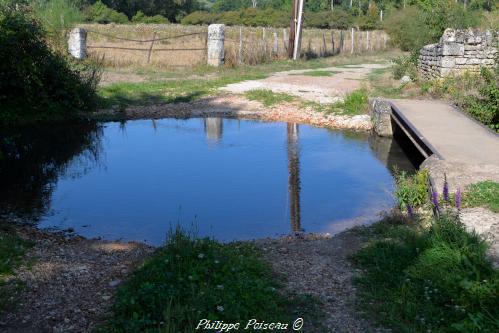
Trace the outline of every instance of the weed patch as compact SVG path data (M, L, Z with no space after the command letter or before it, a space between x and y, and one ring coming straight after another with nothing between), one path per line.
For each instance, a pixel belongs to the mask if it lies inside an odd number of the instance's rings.
M288 300L276 290L280 286L275 283L269 266L260 259L258 250L251 245L242 243L221 244L211 239L197 239L178 230L171 234L165 246L161 248L140 268L132 275L130 279L118 292L113 310L113 314L106 327L106 332L194 332L200 320L204 318L214 321L235 322L258 318L267 322L290 322L294 313L290 311L292 304L299 304L303 307L311 306L311 301L301 298L294 303L293 299Z
M499 213L499 183L491 181L483 181L469 186L464 196L464 204L469 207L483 206L489 209L494 212Z
M456 216L444 215L433 222L429 228L425 229L415 224L407 224L404 220L394 223L393 219L388 222L381 222L371 228L377 229L370 235L375 235L370 245L358 252L352 260L366 272L355 281L361 288L362 304L378 323L399 332L495 332L499 327L497 301L498 303L499 273L492 266L486 257L487 244L476 234L467 232Z
M246 93L246 97L250 100L255 100L260 102L264 105L268 107L284 102L292 102L295 98L289 94L281 93L275 93L271 90L263 89L254 89L256 90L251 90Z

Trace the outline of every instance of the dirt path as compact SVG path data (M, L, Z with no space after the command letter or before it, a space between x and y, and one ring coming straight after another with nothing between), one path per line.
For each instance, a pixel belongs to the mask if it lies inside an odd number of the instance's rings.
M342 100L348 94L362 87L363 82L374 69L386 68L390 65L374 64L361 64L359 65L348 65L340 67L332 67L316 69L296 70L275 73L267 78L260 80L252 80L228 85L220 90L232 93L236 93L240 94L255 89L267 89L279 93L286 93L307 100L320 103L334 103Z
M25 283L25 288L17 297L17 306L13 309L7 310L3 317L0 317L0 331L8 333L80 332L92 332L112 303L113 295L116 288L141 260L142 261L153 249L138 243L123 243L89 240L78 237L69 239L61 234L44 233L32 228L23 228L20 233L24 238L34 241L34 245L25 257L34 262L32 267L28 264L18 270L17 278Z
M286 276L287 280L285 285L286 291L292 294L309 294L317 297L323 304L323 309L326 316L323 323L326 327L328 332L349 332L354 333L377 332L364 320L356 307L356 290L352 283L352 278L357 272L347 258L368 242L367 238L356 233L354 228L330 238L317 238L311 235L300 238L264 239L255 242L263 250L265 259L270 263L275 271Z

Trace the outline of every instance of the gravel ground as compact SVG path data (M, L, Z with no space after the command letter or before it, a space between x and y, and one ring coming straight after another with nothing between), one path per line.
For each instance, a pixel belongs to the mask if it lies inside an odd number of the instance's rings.
M26 284L24 291L17 295L17 306L0 318L0 331L8 333L80 332L92 332L99 323L112 301L115 288L126 278L127 274L151 252L153 248L137 243L119 243L85 239L80 237L69 237L60 233L45 233L32 228L21 228L22 237L35 241L26 257L35 260L33 266L27 265L18 270L17 278Z
M323 304L323 309L326 315L323 323L328 332L376 332L381 331L372 327L362 318L362 314L356 309L356 290L352 283L352 277L360 272L353 268L348 258L362 246L367 243L367 239L352 231L346 231L331 238L327 238L311 235L302 238L286 237L279 239L266 239L254 241L263 251L265 260L269 262L275 271L286 276L285 290L291 294L309 294L317 297Z
M479 207L474 208L468 208L461 210L460 215L461 220L466 227L470 230L474 229L476 231L481 235L489 242L490 246L488 253L495 267L499 269L499 214L492 212L487 209Z

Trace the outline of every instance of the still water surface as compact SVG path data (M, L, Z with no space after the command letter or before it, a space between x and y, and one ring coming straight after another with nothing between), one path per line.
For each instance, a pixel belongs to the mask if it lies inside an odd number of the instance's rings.
M413 170L412 166L398 145L389 139L373 138L367 134L323 129L303 125L214 118L181 120L175 119L129 121L125 123L106 123L30 131L3 141L5 158L0 169L0 179L4 185L0 193L0 212L27 216L41 227L64 229L71 228L83 236L142 241L161 245L169 228L178 224L187 229L196 229L199 236L212 236L222 241L239 240L287 234L301 231L334 233L353 225L372 221L382 211L394 206L392 194L394 180L390 170L396 165L401 170Z

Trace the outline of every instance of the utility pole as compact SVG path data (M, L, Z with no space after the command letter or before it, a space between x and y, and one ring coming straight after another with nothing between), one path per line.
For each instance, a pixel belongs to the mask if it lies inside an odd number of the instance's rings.
M294 51L293 56L293 60L298 60L300 57L301 44L302 34L303 9L304 5L304 0L298 0L298 4L297 23L295 35Z
M302 34L302 26L303 14L304 0L293 0L293 11L291 16L290 31L288 51L288 56L294 60L299 59L300 55L301 42Z
M292 5L292 9L290 27L289 39L288 48L288 56L291 60L293 58L294 50L295 39L297 20L297 10L298 0L293 0Z

